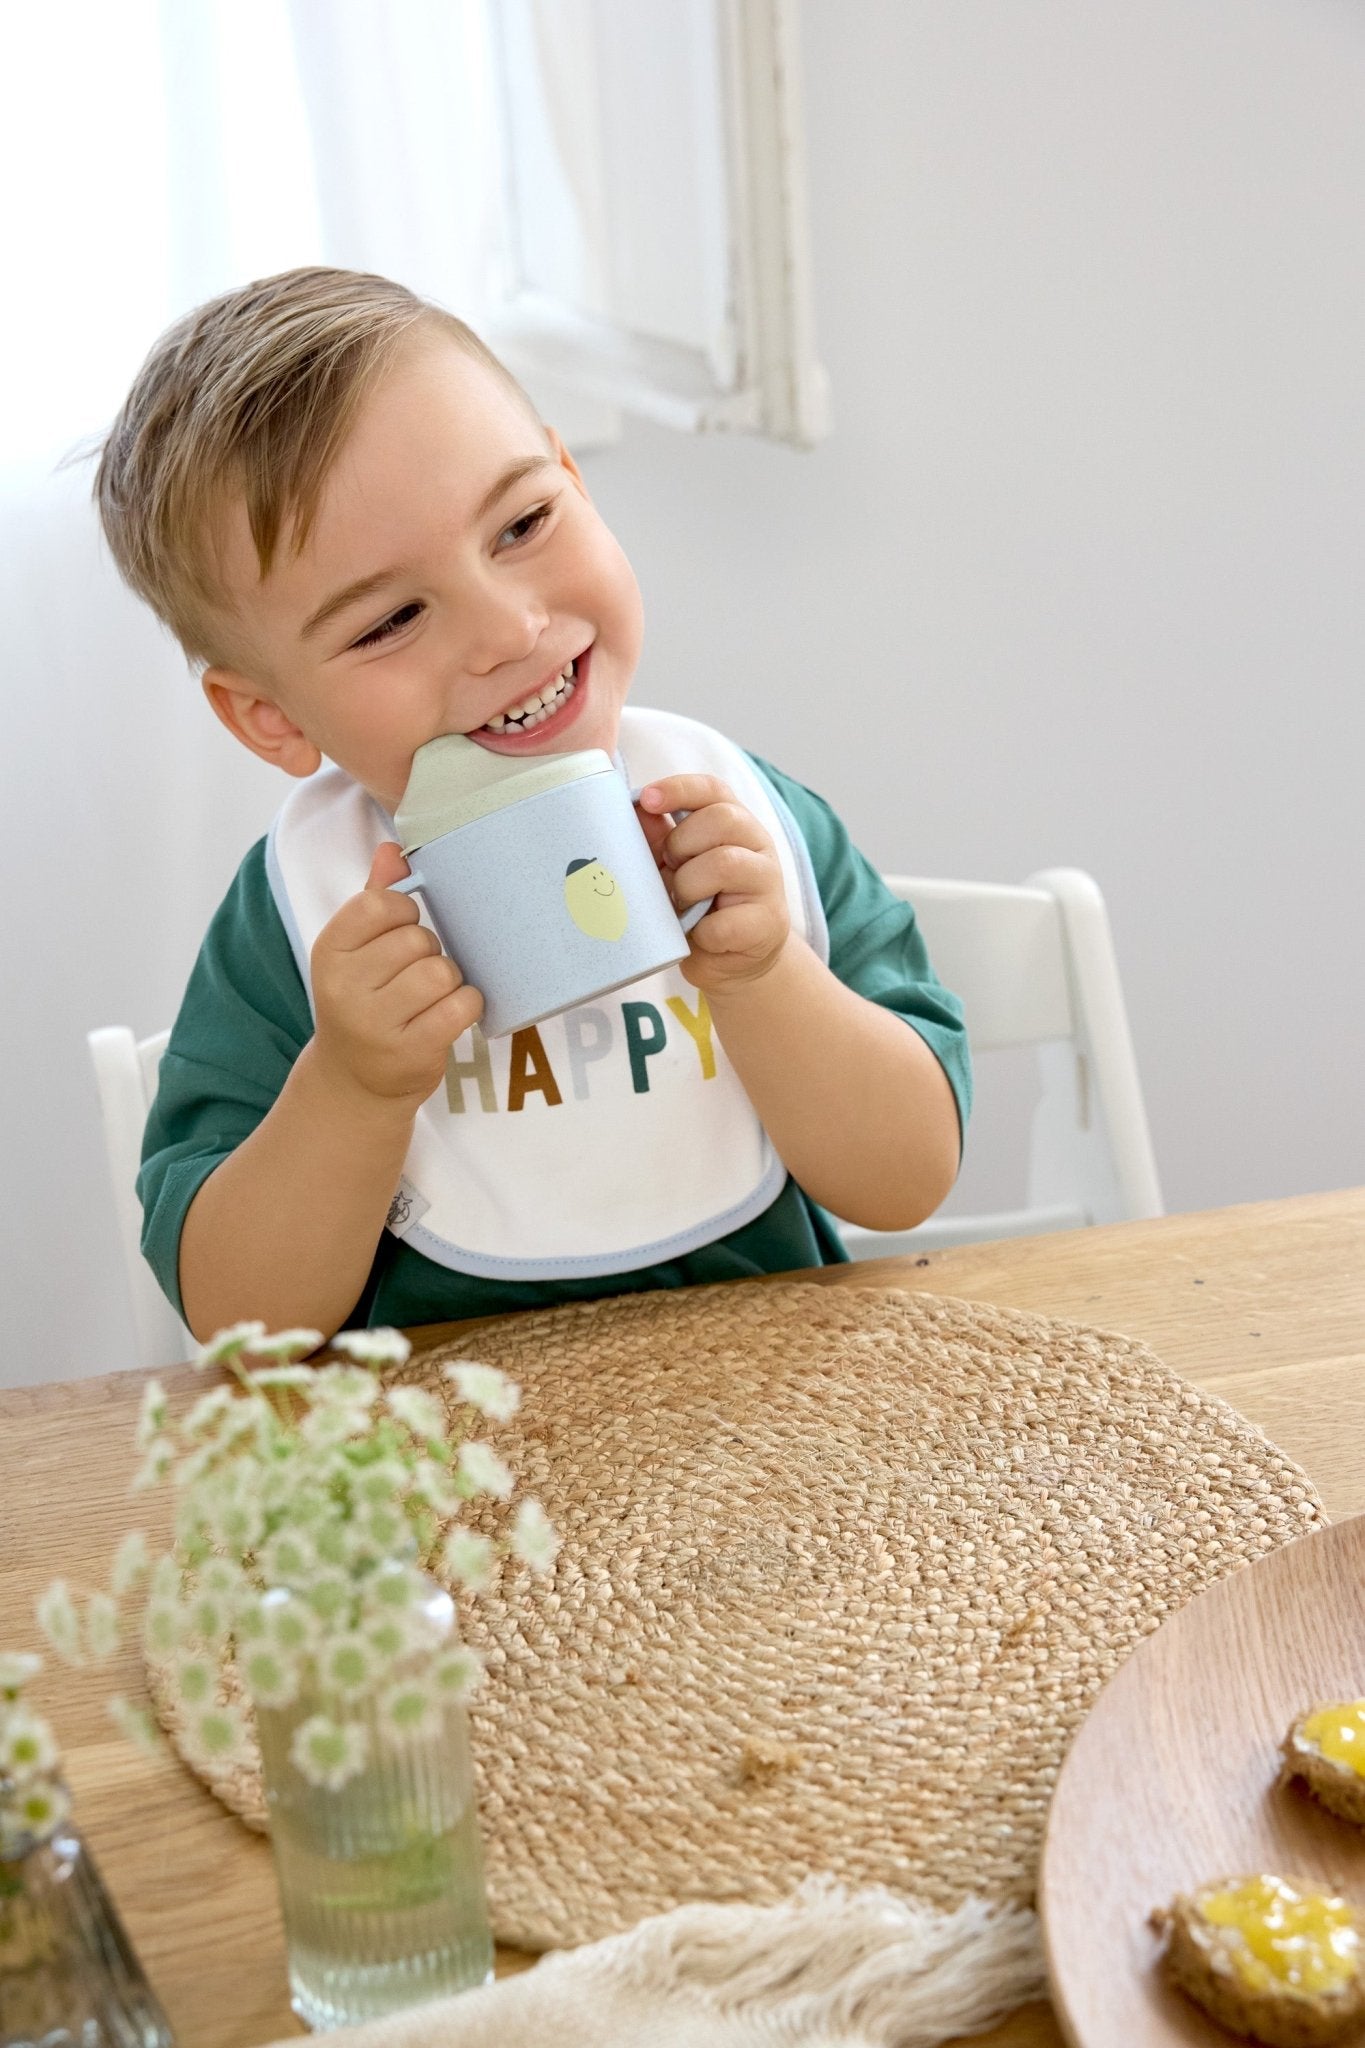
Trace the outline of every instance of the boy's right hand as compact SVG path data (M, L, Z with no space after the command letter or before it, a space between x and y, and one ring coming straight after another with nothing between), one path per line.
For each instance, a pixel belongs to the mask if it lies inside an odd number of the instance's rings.
M376 852L365 888L347 901L321 931L311 952L311 969L316 1018L313 1058L329 1079L412 1114L440 1084L451 1044L483 1014L483 999L442 952L435 935L420 923L417 903L390 887L410 870L396 842L384 842Z

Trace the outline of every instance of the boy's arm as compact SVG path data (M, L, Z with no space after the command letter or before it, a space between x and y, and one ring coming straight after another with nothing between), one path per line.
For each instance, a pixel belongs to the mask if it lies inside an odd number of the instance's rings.
M801 939L791 934L764 975L707 992L716 1031L783 1163L809 1196L843 1220L871 1229L908 1230L932 1214L953 1187L960 1156L959 1114L948 1076L924 1039L905 1020L847 988Z
M363 1292L420 1106L439 1084L450 1044L482 1013L482 1003L418 920L417 905L388 889L406 867L392 843L378 849L366 889L348 901L320 934L311 957L316 1027L273 1106L253 1132L204 1181L188 1210L180 1238L179 1283L185 1321L200 1339L237 1320L260 1317L270 1327L304 1325L334 1334Z
M759 822L714 777L668 777L641 794L641 811L681 909L712 894L716 905L692 932L692 952L680 971L705 991L718 1034L784 1164L809 1195L846 1220L869 1228L908 1229L932 1213L953 1185L960 1157L960 1122L954 1090L931 1047L904 1019L846 986L790 928L785 889L775 849ZM666 814L685 810L692 814L670 829Z
M300 1054L276 1103L256 1130L205 1179L186 1215L180 1239L179 1281L185 1321L201 1343L221 1328L248 1318L260 1318L269 1329L304 1326L331 1335L341 1327L363 1292L407 1150L414 1116L339 1093L319 1069L313 1040Z

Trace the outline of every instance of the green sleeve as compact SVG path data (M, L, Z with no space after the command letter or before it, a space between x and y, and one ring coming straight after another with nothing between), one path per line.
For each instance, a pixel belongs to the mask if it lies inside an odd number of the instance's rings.
M957 1105L961 1134L965 1134L972 1101L971 1061L960 1001L941 984L935 974L912 907L893 895L875 868L855 846L840 818L822 798L757 756L750 757L791 814L808 848L829 932L829 967L842 982L869 1000L900 1015L928 1044L947 1074Z
M143 1206L142 1248L164 1292L181 1313L177 1254L184 1218L199 1188L216 1166L250 1135L272 1107L313 1028L307 997L267 880L264 839L247 854L205 937L159 1069L157 1094L145 1129L138 1194Z

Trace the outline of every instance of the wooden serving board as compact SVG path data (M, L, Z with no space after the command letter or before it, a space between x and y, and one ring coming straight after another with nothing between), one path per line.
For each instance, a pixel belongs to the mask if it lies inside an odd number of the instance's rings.
M1059 1775L1045 1837L1039 1892L1053 2000L1064 2038L1076 2048L1227 2048L1232 2038L1162 1980L1155 1966L1159 1943L1146 1922L1150 1909L1217 1877L1264 1871L1331 1884L1365 1909L1365 1833L1323 1811L1300 1786L1278 1787L1279 1744L1292 1721L1312 1703L1365 1697L1365 1515L1288 1544L1201 1594L1140 1645L1102 1692L1073 1743Z

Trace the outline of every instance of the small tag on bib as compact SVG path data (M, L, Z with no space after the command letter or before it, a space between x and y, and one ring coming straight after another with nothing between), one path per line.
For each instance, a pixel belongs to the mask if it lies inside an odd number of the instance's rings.
M419 1221L431 1205L407 1178L402 1177L386 1218L386 1228L401 1240Z

